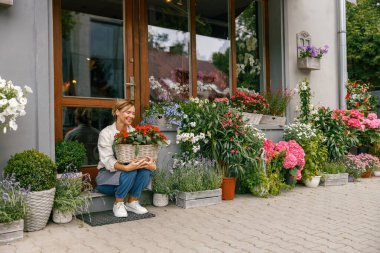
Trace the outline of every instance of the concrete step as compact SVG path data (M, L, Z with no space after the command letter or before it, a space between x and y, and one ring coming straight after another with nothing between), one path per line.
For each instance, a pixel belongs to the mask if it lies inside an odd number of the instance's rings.
M91 193L92 197L92 202L89 207L89 212L98 212L103 211L112 210L115 199L115 197L113 196L109 196L95 191ZM152 191L148 190L144 190L139 200L140 204L143 205L152 205L153 194Z

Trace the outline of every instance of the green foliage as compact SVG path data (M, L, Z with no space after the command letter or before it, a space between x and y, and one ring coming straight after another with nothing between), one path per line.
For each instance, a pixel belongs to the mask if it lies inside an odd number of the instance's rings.
M328 155L327 148L323 143L324 136L318 135L310 140L307 144L301 145L304 150L305 154L305 164L304 168L301 173L302 173L302 181L309 180L314 176L319 176L327 160Z
M8 223L22 219L26 215L27 209L27 205L25 200L25 196L28 192L25 189L21 188L18 182L16 182L15 177L9 176L0 180L0 223Z
M346 19L347 17L347 57L348 73L349 79L361 81L365 83L370 83L376 87L380 87L380 7L376 5L378 1L370 0L362 0L357 1L357 5L347 4Z
M299 82L298 85L298 90L300 98L300 114L298 118L300 122L307 123L310 121L311 113L310 115L311 105L311 92L309 80L306 77L304 80Z
M324 166L322 168L322 172L326 174L331 174L346 173L347 171L346 165L341 161L334 161L332 162L326 162Z
M345 100L347 105L347 109L357 109L361 112L366 113L372 111L376 111L377 101L376 97L371 94L370 91L370 85L364 83L358 82L354 82L348 81L346 85L347 93Z
M179 168L174 170L171 181L172 183L172 188L174 191L185 192L192 192L217 189L221 187L221 176L214 170L204 170L197 168Z
M263 113L276 116L284 116L288 105L290 102L292 95L288 90L282 91L283 90L279 90L275 92L267 92L263 94L264 97L269 105L268 110Z
M84 163L86 156L86 150L83 144L76 141L64 140L57 143L55 147L55 156L58 173L70 172L74 172L79 170Z
M31 187L31 191L41 191L50 189L55 187L57 170L55 163L46 155L36 150L28 150L23 152L15 154L9 160L6 167L4 168L4 172L6 175L10 175L14 174L21 187L26 188Z
M92 189L89 179L89 175L85 176L85 180L82 181L82 178L78 178L72 173L64 173L61 178L57 180L53 208L58 210L62 212L69 212L73 214L77 211L88 212L89 205L91 201L91 196L90 192Z
M332 111L328 108L320 107L316 113L312 115L312 123L316 129L317 129L325 136L324 143L327 147L328 151L328 159L331 161L338 160L348 153L348 149L358 143L358 140L354 132L351 132L349 128L345 124L342 120L334 119L332 117Z
M172 193L171 184L171 175L168 169L159 169L152 172L152 188L153 192L161 194L165 194L169 195Z

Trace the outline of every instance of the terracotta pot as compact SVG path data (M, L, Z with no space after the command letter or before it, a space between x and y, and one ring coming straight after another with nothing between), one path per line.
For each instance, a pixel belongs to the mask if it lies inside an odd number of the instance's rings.
M234 199L236 182L236 178L232 177L233 178L223 178L222 183L222 199L225 200L232 200Z
M364 178L370 178L372 175L372 171L365 171L367 172L363 172L361 177Z

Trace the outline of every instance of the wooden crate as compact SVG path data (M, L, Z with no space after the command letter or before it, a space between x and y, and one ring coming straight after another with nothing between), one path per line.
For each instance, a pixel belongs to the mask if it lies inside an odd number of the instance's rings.
M270 115L263 115L260 121L260 124L269 125L280 125L282 126L286 124L286 117L282 117Z
M0 223L0 244L4 244L23 239L23 236L24 220L22 219L8 224L4 223Z
M344 185L348 183L348 173L340 173L338 174L324 174L321 179L320 185L323 186L329 186Z
M222 199L221 197L222 193L221 189L219 188L220 189L202 191L196 192L180 192L177 194L176 201L176 205L183 208L189 208L205 206L221 203Z

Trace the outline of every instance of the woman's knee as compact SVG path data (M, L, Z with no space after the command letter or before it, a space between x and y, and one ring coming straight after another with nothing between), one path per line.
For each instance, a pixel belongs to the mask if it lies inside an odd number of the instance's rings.
M119 183L121 184L126 183L128 183L134 180L137 174L137 172L135 169L134 171L130 171L128 172L122 171L120 175Z
M146 169L142 168L144 169L141 169L137 172L144 177L149 177L151 174L152 173L151 170Z

